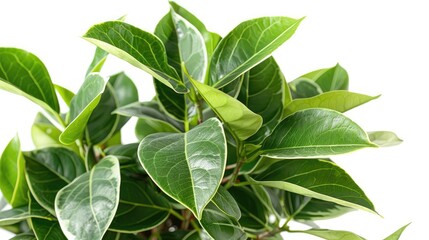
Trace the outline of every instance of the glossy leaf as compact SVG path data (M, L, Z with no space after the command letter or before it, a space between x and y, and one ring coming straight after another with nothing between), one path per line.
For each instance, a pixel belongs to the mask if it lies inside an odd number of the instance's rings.
M41 207L36 203L33 203L29 202L29 205L18 207L3 211L0 212L0 226L6 226L20 222L26 220L30 218L39 218L49 220L53 220L53 217L46 210Z
M80 138L93 111L96 107L100 100L105 88L105 83L104 78L94 72L93 74L88 75L83 84L77 93L71 101L70 107L69 124L60 136L60 141L65 144L70 144L79 138Z
M0 188L3 196L12 207L17 207L29 204L28 203L28 188L27 183L25 177L25 163L23 155L21 151L21 145L18 136L15 136L8 144L4 150L0 158Z
M336 203L344 206L376 213L373 205L366 195L345 171L331 161L312 159L295 159L291 160L285 160L276 162L263 172L253 176L254 180L259 184L270 187L283 189L283 190L299 194L306 196Z
M345 112L370 101L378 98L379 96L372 97L367 95L350 92L343 90L336 90L328 92L309 98L296 99L286 106L283 113L283 117L288 116L298 111L311 108L325 108L334 110L340 112Z
M169 66L167 62L167 58L164 45L162 43L158 38L151 34L126 23L118 21L110 21L95 25L89 29L84 38L102 49L128 62L134 66L147 72L167 86L179 93L185 93L188 91L177 75L176 71Z
M263 156L282 159L305 158L310 158L321 157L340 154L349 152L366 147L373 147L377 146L370 142L366 133L355 123L340 113L331 110L323 109L308 109L296 113L284 119L276 128L270 136L266 138L262 146Z
M291 95L293 99L306 98L310 98L318 95L322 93L323 93L323 91L317 83L311 80L303 78L300 78L293 81L288 84L291 91Z
M402 235L403 231L412 223L410 223L400 228L392 234L385 238L384 240L399 240L401 235Z
M348 75L345 69L343 68L338 64L337 65L331 68L318 70L312 73L311 74L311 80L313 80L320 86L324 93L325 92L336 90L347 90L348 88L349 80ZM307 73L307 77L309 76Z
M155 80L154 84L156 93L156 98L162 107L163 111L173 118L179 121L183 121L187 116L188 112L187 113L186 98L184 94L178 94L171 89L162 84Z
M268 136L281 119L283 110L283 106L282 102L284 98L284 93L287 86L286 81L281 71L274 58L270 57L251 69L249 73L249 78L244 80L238 99L249 108L253 112L262 116L263 120L262 126L256 134L251 137L248 141L258 143L262 142L264 138Z
M55 201L55 209L61 228L68 239L90 239L94 240L101 239L112 221L118 206L119 200L120 177L119 163L117 157L109 156L103 159L93 167L91 171L80 176L58 192Z
M262 124L262 117L249 110L246 106L236 99L214 88L199 82L191 80L193 86L197 89L199 93L211 108L224 123L233 134L241 140L245 140L254 134L258 131Z
M398 145L402 143L402 141L395 133L388 131L375 131L373 132L368 132L369 139L374 143L380 147L385 147Z
M240 24L235 28L224 38L220 42L213 54L210 65L210 85L217 88L223 87L265 59L276 49L292 36L302 19L298 20L285 17L264 17L245 21Z
M15 48L0 48L0 88L25 97L39 105L56 117L60 111L60 108L54 88L48 72L41 60L33 54L23 50Z
M75 94L71 91L59 85L55 84L54 86L56 91L59 93L62 98L64 102L68 106L70 106L71 101Z
M157 226L166 220L169 215L169 212L171 208L169 202L144 181L133 179L129 177L122 176L121 181L120 199L118 209L114 218L109 228L110 230L122 232L139 232L151 229Z
M33 228L33 230L38 240L39 239L44 239L67 240L66 235L65 237L61 229L58 221L51 221L43 219L33 218L31 220L31 224Z
M159 133L150 135L141 141L138 152L141 164L152 179L165 193L191 210L198 219L201 219L202 211L215 194L219 186L223 176L226 162L226 143L222 125L217 119L213 118L208 120L189 131L183 134L179 133Z
M145 137L149 135L154 133L167 132L173 132L178 133L179 131L174 127L170 124L161 120L154 119L150 118L146 118L142 119L138 119L135 129L135 132L138 139L141 140Z
M217 192L212 199L212 203L221 211L225 214L237 220L239 220L241 216L241 214L240 209L237 203L233 197L228 191L227 189L222 186L220 186Z
M108 52L107 52L102 49L97 47L95 51L93 59L88 68L86 74L86 76L92 73L96 72L100 72L102 67L104 64L107 58L108 54Z
M26 161L26 173L28 183L32 194L38 203L46 209L52 214L55 215L54 205L57 192L66 186L76 178L85 172L85 167L81 158L74 152L68 149L56 147L57 148L46 148L26 153L25 159Z
M235 239L239 240L243 239L247 239L246 234L239 224L236 219L232 218L224 213L212 203L209 203L203 212L202 218L200 222L202 226L213 239Z
M308 229L310 230L300 231L292 231L295 232L300 233L304 233L322 238L322 239L331 240L364 240L364 238L363 238L358 235L351 232L345 231L332 230L324 229Z

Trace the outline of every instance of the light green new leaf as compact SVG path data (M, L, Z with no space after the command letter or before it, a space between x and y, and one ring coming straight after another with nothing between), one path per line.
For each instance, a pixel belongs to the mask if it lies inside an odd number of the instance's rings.
M109 227L110 230L115 231L132 233L133 232L139 232L149 230L157 226L163 222L168 218L171 208L169 202L144 181L130 178L122 175L121 180L121 184L119 205L114 219Z
M46 240L50 239L61 240L67 240L66 235L65 237L61 229L58 221L51 221L44 219L36 218L32 218L31 220L31 224L34 232L37 237L37 239Z
M173 132L177 133L180 132L179 130L174 127L170 124L161 120L159 120L151 118L139 118L137 122L135 127L135 131L136 137L140 140L149 135L154 133L167 132Z
M292 231L290 232L300 233L304 233L319 237L328 240L364 240L364 238L363 238L358 235L351 232L345 231L332 230L324 229L308 229L310 230L298 231Z
M322 69L313 71L302 76L297 79L306 79L314 81L319 85L323 92L327 92L335 90L348 90L349 79L348 75L345 69L338 64L331 68Z
M374 143L380 147L385 147L398 145L402 143L402 141L395 133L388 131L375 131L373 132L368 132L369 139Z
M283 114L283 118L288 116L298 111L311 108L325 108L334 110L340 112L345 112L370 101L378 98L379 96L374 97L362 94L356 93L351 92L343 90L334 90L313 97L296 99L286 106L285 106Z
M261 126L263 121L262 117L249 110L246 106L236 99L221 91L209 86L191 79L191 82L196 89L197 89L199 93L217 115L224 123L233 134L241 140L245 140L257 132Z
M68 106L70 106L71 101L75 94L71 91L59 85L55 84L54 86L56 91L59 93L62 98L64 102Z
M0 48L0 88L25 97L39 105L52 115L57 117L60 110L58 100L51 80L48 72L41 60L31 53L17 48Z
M87 76L92 73L96 72L100 72L102 67L104 64L107 58L108 54L108 52L104 51L104 50L98 47L97 47L95 51L93 59L89 66L87 70L86 75Z
M201 219L202 211L215 194L220 184L223 177L226 161L226 141L222 125L219 120L212 118L199 125L188 132L184 133L158 133L150 135L142 140L139 147L138 154L142 166L152 179L165 193L191 210L198 219Z
M292 36L302 19L298 20L286 17L263 17L243 22L230 32L226 37L222 39L213 54L210 65L210 85L216 88L220 88L226 85L265 59L276 49Z
M68 149L56 147L57 148L46 148L30 152L25 154L26 166L26 173L27 181L33 196L39 204L49 211L51 214L55 215L54 205L57 192L74 180L77 177L85 172L85 167L81 158L74 152Z
M255 183L292 192L306 196L336 203L344 206L367 211L375 213L374 206L365 194L347 173L333 162L325 160L311 159L294 159L288 160L278 161L261 173L253 176Z
M84 240L88 239L95 240L101 240L113 219L119 203L120 177L120 170L118 158L111 156L107 156L92 168L90 172L83 174L58 192L55 201L55 209L61 228L68 239Z
M323 92L319 85L315 82L311 80L307 79L300 78L293 81L288 84L290 89L292 98L295 99L304 98L308 98L316 96L322 93L324 93Z
M227 189L222 186L220 186L217 192L212 199L212 203L221 211L225 214L226 214L238 220L240 219L241 215L240 209L237 203L231 194L229 193Z
M128 62L134 66L147 72L161 82L179 93L186 93L188 90L179 78L175 70L167 64L166 50L163 44L158 38L151 34L126 23L118 21L110 21L92 26L83 37L90 42L102 49Z
M70 117L70 122L66 128L60 136L60 141L64 144L70 144L81 137L82 134L91 115L91 114L98 104L104 91L105 87L105 82L103 78L99 74L93 73L88 75L83 84L77 93L71 101L70 106L70 112L69 119Z
M385 238L384 240L399 240L401 235L402 235L403 231L412 223L408 223L410 224L407 224L396 231L392 234Z
M16 135L8 144L4 150L0 158L0 188L3 196L12 207L17 207L29 204L28 203L28 188L27 183L25 177L25 163L23 155L20 148L21 147L19 138Z
M341 154L367 147L376 147L376 145L370 142L366 133L354 122L340 113L332 110L324 109L306 109L289 116L282 121L275 129L270 136L265 139L262 146L263 156L280 159L307 158L325 157L325 156Z

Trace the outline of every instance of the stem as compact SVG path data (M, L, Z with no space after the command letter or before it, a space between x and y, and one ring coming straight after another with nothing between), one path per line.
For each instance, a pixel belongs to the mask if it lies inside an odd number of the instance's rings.
M312 198L308 197L310 198L305 198L305 202L300 205L300 206L293 214L289 215L287 219L286 220L286 221L282 227L282 229L287 228L288 230L288 228L287 224L299 213L305 208Z
M245 152L243 146L244 146L243 143L236 138L237 146L237 157L238 161L237 162L234 170L231 176L231 177L225 186L227 189L233 186L237 180L240 170L247 158L246 159ZM243 153L244 151L244 155Z
M177 218L181 221L184 221L185 219L183 216L173 209L170 209L169 213L170 211L170 215L171 214Z
M183 218L181 226L181 229L186 230L189 228L189 225L191 221L192 214L189 210L185 209L187 210L183 210Z

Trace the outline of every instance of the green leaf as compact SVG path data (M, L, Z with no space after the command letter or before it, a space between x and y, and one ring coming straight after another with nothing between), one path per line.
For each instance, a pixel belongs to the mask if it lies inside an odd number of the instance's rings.
M0 48L0 88L25 97L39 105L54 116L58 116L60 109L57 97L51 80L48 72L41 60L33 54L23 50L15 48Z
M67 240L66 235L65 237L61 229L58 221L51 221L43 219L33 218L31 220L31 224L33 228L33 230L38 240L39 239L48 239L63 240Z
M395 133L388 131L376 131L372 132L368 132L369 139L378 146L381 147L385 147L398 145L403 142L402 141Z
M283 118L292 114L298 111L311 108L325 108L334 110L340 112L345 112L370 101L378 98L379 96L372 97L367 95L356 93L351 92L343 90L335 90L329 92L323 93L319 95L309 98L296 99L286 106L283 113Z
M241 140L245 140L254 134L258 131L262 124L262 117L249 110L246 106L236 99L214 88L199 82L192 80L190 81L211 108L224 123L233 134Z
M68 106L70 106L71 101L75 94L71 91L59 85L55 84L54 86L56 91L59 93L63 100L66 104Z
M184 240L212 240L212 237L205 231L199 231L195 230L189 233L181 239Z
M15 236L8 240L38 240L34 234L30 233L21 233L23 234L19 234Z
M312 73L313 75L312 81L313 80L320 86L324 93L325 92L336 90L347 90L348 88L349 80L348 75L345 69L343 68L338 64L337 65L331 68L326 69L322 69Z
M130 178L122 175L121 180L121 184L119 205L114 219L109 227L110 230L129 233L149 230L157 226L163 222L168 218L171 208L169 202L144 181Z
M179 93L186 93L188 90L178 76L175 70L167 64L166 50L163 44L158 38L151 34L126 23L118 21L110 21L92 26L83 37L90 42L102 49L128 62L134 66L147 72L167 86Z
M292 36L302 19L298 20L285 17L263 17L242 22L225 37L221 41L213 54L210 65L210 85L217 88L223 87L265 59L276 49Z
M25 177L25 163L23 155L20 148L21 147L19 138L16 135L8 144L4 150L0 158L0 188L2 193L4 197L13 208L29 204L28 203L28 188L27 183Z
M105 235L103 236L103 240L145 240L145 238L141 237L138 236L138 235L122 233L119 232L107 231Z
M70 144L79 138L80 138L93 111L96 107L100 100L105 88L105 82L103 78L99 74L93 73L88 75L83 84L77 93L71 101L70 107L69 124L60 136L60 141L64 144Z
M100 72L102 67L104 64L107 58L108 54L108 52L107 52L102 49L97 47L95 51L93 59L90 65L87 70L86 75L87 76L92 73L96 72Z
M26 166L26 171L27 181L33 196L39 204L49 211L51 214L55 215L55 199L57 192L74 180L77 177L85 172L85 167L81 158L74 152L68 149L56 147L57 148L46 148L30 152L25 154Z
M407 224L396 231L392 234L385 238L384 240L399 240L401 235L402 235L403 231L412 223L408 223L410 224Z
M287 117L278 125L270 136L266 138L262 146L263 156L281 159L306 158L314 158L345 153L367 147L376 147L369 139L366 133L355 123L340 113L331 110L323 109L308 109L296 113Z
M232 218L224 213L212 203L209 203L203 212L202 219L201 217L200 223L202 226L213 239L235 239L239 240L243 239L247 239L246 234L239 224L236 219Z
M233 197L228 191L227 189L220 185L217 192L212 199L212 203L221 211L225 214L237 220L239 220L241 216L240 208L239 207L237 203Z
M208 120L189 131L185 133L159 133L150 135L142 140L139 147L138 153L141 164L152 179L165 193L191 210L198 219L201 219L202 211L215 194L223 177L226 161L226 141L222 125L217 119L213 118Z
M270 57L257 65L249 71L249 78L244 80L238 99L249 108L253 112L262 116L263 120L262 126L257 133L247 140L248 142L261 143L265 137L267 137L282 118L284 93L287 86L286 81L279 67L273 57Z
M288 160L278 161L261 173L253 176L255 183L270 187L282 189L286 191L292 192L306 196L336 203L344 206L376 213L373 205L366 195L346 172L334 163L326 160L310 159L294 159Z
M58 192L55 201L55 210L62 229L68 239L86 239L97 240L102 238L113 219L119 203L120 175L120 171L118 159L112 156L107 156L92 168L91 172L87 172L76 179Z
M167 132L173 132L177 133L181 131L178 130L170 124L161 120L154 119L150 118L146 118L142 119L143 118L139 119L138 120L135 128L135 132L138 139L141 140L145 137L149 135L154 133Z
M160 104L164 112L168 114L170 117L179 121L184 121L188 114L187 109L186 103L186 99L185 95L181 94L177 94L176 92L155 80L154 84L156 93L156 98Z
M332 230L324 229L308 229L310 230L300 231L290 231L293 232L300 233L304 233L315 236L325 239L330 240L363 240L365 239L351 232L345 231Z
M295 99L304 98L308 98L316 96L322 93L324 93L323 92L319 85L315 82L311 80L302 78L300 78L293 81L288 84L290 89L292 98Z
M36 203L30 202L29 203L29 204L25 206L14 208L0 212L0 226L6 226L17 223L30 218L40 218L48 220L52 220L53 218L48 212Z

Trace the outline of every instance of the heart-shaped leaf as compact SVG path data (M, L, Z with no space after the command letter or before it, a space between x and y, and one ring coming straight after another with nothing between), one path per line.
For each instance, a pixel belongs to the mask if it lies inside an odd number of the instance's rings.
M276 49L292 36L302 19L298 20L285 17L263 17L242 22L235 28L224 38L220 42L213 54L210 65L210 85L217 88L223 87L265 59Z
M95 240L101 240L113 219L119 203L120 179L120 170L118 158L111 156L107 156L92 168L91 171L80 176L58 192L55 201L55 209L61 228L68 239L84 240L88 239Z
M373 205L366 195L345 171L331 161L312 159L294 159L292 160L284 160L276 162L263 172L253 176L256 183L271 187L278 188L306 196L336 203L344 206L376 213Z
M262 155L272 158L284 159L303 158L311 158L322 157L350 152L359 149L367 147L376 147L376 145L370 142L366 133L355 123L340 113L326 109L308 109L296 113L286 118L278 125L270 136L266 138L262 146Z
M60 225L58 221L54 220L55 221L51 221L44 219L36 218L32 218L31 220L31 224L33 228L33 230L38 239L44 239L67 240L66 235L65 237L60 227Z
M235 136L241 140L245 140L254 134L258 131L262 124L262 117L249 110L246 106L236 99L223 92L212 87L199 82L195 81L191 79L191 82L196 89L197 89L199 93L211 108L224 123L228 128Z
M215 194L219 186L224 173L226 161L226 141L222 125L219 120L214 118L208 120L189 131L185 133L160 133L152 134L142 140L139 147L138 153L141 164L152 179L165 193L191 210L198 219L201 219L202 211Z
M20 148L21 147L19 138L16 135L8 144L4 150L0 158L0 188L3 196L12 207L17 207L29 204L28 203L28 186L25 177L25 163L23 155Z
M105 82L103 78L99 74L93 73L88 75L83 84L77 93L71 101L70 107L69 124L60 136L60 141L64 144L71 144L81 136L91 115L91 114L98 104L104 91L105 87Z
M179 93L186 93L188 90L179 78L175 70L168 65L165 48L162 42L155 36L151 34L126 23L118 21L110 21L92 26L83 37L90 42L109 53L118 57L128 62L134 66L147 72L167 86Z
M74 152L68 149L56 147L57 148L46 148L30 152L25 154L27 180L32 194L38 203L46 209L52 214L55 215L55 199L57 192L74 180L77 177L85 172L85 167L81 158Z

